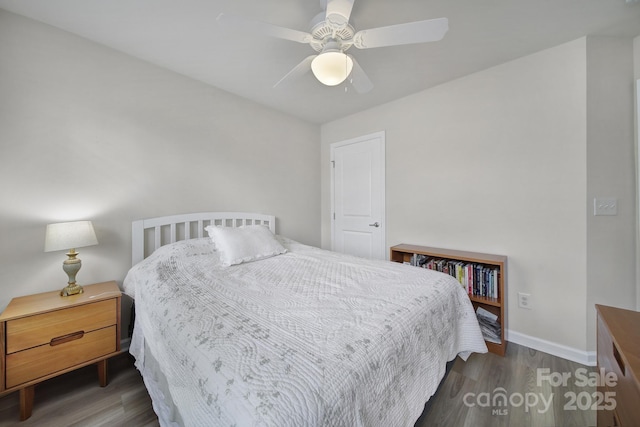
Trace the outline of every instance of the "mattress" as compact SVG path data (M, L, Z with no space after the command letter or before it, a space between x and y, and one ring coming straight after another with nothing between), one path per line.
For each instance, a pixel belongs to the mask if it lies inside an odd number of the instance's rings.
M368 260L311 247L279 236L288 253L258 261L227 267L222 266L209 238L187 240L161 247L130 270L124 282L124 291L136 300L136 320L130 350L149 390L161 425L214 426L412 426L444 374L446 362L459 355L465 359L472 352L487 352L471 303L460 284L449 276L438 272L385 261Z

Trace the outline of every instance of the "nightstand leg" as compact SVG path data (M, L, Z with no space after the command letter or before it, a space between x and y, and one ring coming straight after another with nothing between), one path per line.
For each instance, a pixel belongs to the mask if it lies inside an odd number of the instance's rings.
M20 389L19 395L20 401L20 420L23 421L27 419L31 416L32 412L35 390L35 386L33 385Z
M97 362L97 364L99 383L101 387L105 387L108 383L107 374L108 365L107 364L107 359Z

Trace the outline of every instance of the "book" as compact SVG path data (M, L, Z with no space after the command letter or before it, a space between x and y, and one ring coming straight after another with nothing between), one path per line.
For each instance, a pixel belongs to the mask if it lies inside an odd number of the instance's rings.
M501 325L498 320L498 316L492 313L481 307L477 307L476 314L481 331L485 340L498 344L501 344Z
M498 299L500 297L499 292L499 268L492 266L450 259L432 257L425 255L413 253L409 262L404 262L415 266L430 269L448 274L457 279L469 295L483 297Z

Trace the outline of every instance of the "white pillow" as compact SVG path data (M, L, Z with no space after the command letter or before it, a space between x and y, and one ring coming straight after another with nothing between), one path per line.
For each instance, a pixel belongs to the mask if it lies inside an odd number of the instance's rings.
M250 225L252 226L231 227L209 226L205 228L216 247L219 254L221 263L226 266L234 265L271 257L283 253L287 251L277 239L270 229L262 225Z

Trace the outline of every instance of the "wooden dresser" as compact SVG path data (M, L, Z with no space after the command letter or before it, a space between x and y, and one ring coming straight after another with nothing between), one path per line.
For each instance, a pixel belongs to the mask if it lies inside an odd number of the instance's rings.
M99 383L104 387L107 383L107 359L120 351L120 326L121 294L115 281L84 286L84 293L62 298L59 291L14 298L0 316L0 395L20 390L20 419L24 420L31 415L36 384L50 378L86 365L97 363Z
M598 372L603 374L604 379L611 377L611 381L602 381L598 388L598 396L605 396L607 392L615 401L615 409L609 410L598 408L597 419L597 427L614 426L633 427L640 426L640 312L600 305L596 305L597 315L597 358Z

